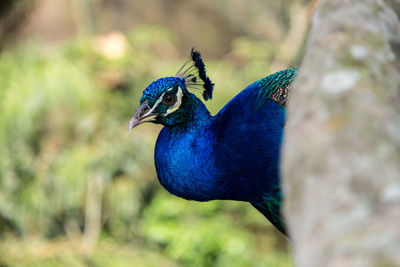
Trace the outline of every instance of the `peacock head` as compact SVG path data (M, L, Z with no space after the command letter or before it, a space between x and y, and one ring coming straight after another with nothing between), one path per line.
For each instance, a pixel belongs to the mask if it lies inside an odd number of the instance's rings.
M192 49L190 56L186 62L174 77L168 77L159 79L151 83L144 91L140 101L140 105L135 114L132 118L129 124L129 131L138 125L147 122L151 122L171 126L181 124L191 119L194 104L193 99L195 96L190 93L189 90L199 90L203 91L202 95L205 100L211 99L214 85L206 74L205 66L203 61L199 52Z

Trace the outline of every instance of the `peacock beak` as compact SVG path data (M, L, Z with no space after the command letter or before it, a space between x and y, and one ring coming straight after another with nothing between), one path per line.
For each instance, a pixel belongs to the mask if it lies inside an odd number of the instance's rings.
M129 123L129 127L128 128L129 132L135 127L145 122L151 122L151 120L145 120L145 119L153 117L159 114L153 114L151 109L149 105L147 99L146 101L141 104L143 105L140 105L135 114L132 118Z

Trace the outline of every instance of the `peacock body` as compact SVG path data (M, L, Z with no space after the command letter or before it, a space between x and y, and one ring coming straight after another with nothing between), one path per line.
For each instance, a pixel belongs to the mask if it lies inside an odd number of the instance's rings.
M130 122L129 129L144 122L152 122L165 125L157 139L155 150L155 166L159 181L169 192L185 199L198 201L221 200L235 200L249 202L267 217L282 233L287 234L281 212L282 198L279 175L280 149L283 137L283 129L285 124L287 95L297 71L293 68L281 71L266 77L250 85L237 95L213 117L199 98L189 92L190 88L202 86L204 100L211 99L214 86L206 74L204 64L199 53L192 50L189 60L175 77L162 78L150 84L144 91L140 101L141 105ZM186 67L190 61L194 63Z

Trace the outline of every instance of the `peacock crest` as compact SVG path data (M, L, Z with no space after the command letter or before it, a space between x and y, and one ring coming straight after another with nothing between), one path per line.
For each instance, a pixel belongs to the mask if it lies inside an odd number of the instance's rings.
M202 91L202 95L204 100L208 100L212 98L212 94L214 85L206 73L205 65L203 61L200 53L192 48L191 52L189 57L184 64L179 70L176 75L176 76L185 80L185 84L187 89L200 90Z

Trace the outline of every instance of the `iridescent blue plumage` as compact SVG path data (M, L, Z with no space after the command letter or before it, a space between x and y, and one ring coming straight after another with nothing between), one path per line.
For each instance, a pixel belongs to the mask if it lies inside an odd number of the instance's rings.
M285 233L285 226L280 212L281 196L279 177L279 166L280 152L286 115L285 105L289 88L296 74L295 68L273 74L250 85L229 102L217 115L211 116L204 104L187 89L192 85L185 76L164 78L152 83L144 92L139 109L131 122L130 129L143 121L141 117L152 118L151 122L160 123L166 126L161 131L157 140L155 151L155 162L157 174L161 184L171 193L186 199L201 201L207 201L217 199L246 201L251 203L269 219L281 232ZM205 92L208 83L201 78ZM205 99L210 99L212 91L209 90ZM206 81L211 82L207 76Z

